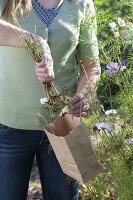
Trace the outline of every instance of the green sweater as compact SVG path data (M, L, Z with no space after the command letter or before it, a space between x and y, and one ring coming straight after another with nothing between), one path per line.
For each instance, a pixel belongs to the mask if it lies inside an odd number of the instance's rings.
M75 0L71 1L65 0L58 14L49 26L48 28L40 21L33 8L29 13L22 17L18 15L18 20L22 28L33 33L35 33L46 39L50 47L54 62L55 82L62 92L66 95L70 96L74 94L76 90L78 82L78 59L91 58L98 58L98 49L96 41L96 37L93 29L86 29L82 22L86 21L85 17L86 9L87 1L90 4L88 5L91 15L94 14L94 9L92 0ZM43 85L38 79L35 73L35 63L29 53L24 49L15 48L7 47L0 47L0 122L11 127L20 129L41 130L42 127L37 118L37 113L39 113L42 105L40 103L40 98L44 97ZM0 0L0 16L2 12L6 3L6 0ZM87 38L87 42L84 43L84 39L82 38Z

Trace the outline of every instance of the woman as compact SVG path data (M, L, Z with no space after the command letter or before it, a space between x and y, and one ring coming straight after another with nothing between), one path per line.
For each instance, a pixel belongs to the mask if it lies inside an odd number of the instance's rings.
M94 14L94 8L92 0L53 0L49 1L45 0L0 0L0 66L0 157L0 200L24 200L27 198L28 184L35 155L36 157L39 170L43 193L43 198L47 200L78 200L78 190L79 184L75 179L68 183L68 177L63 173L55 156L53 151L49 147L49 143L44 131L36 116L39 111L41 106L39 101L43 94L43 86L42 82L48 82L54 79L55 82L63 93L65 95L71 96L70 101L72 106L69 112L73 115L78 117L81 115L86 117L89 106L89 104L84 94L89 90L94 92L96 84L100 74L98 59L98 48L93 24L90 22L90 28L86 30L81 26L86 19L85 17L86 7L89 11L89 20ZM33 38L41 46L42 54L42 61L35 66L34 62L30 55L26 51L27 46L23 39L19 36L23 32L32 42ZM81 38L82 35L86 37L89 42L86 45ZM15 24L14 15L22 28L18 28ZM77 70L80 63L81 63L80 79L78 70ZM32 38L30 32L35 33Z

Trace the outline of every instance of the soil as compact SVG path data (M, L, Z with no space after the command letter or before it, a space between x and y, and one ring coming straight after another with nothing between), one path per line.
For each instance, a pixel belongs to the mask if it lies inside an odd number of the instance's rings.
M36 163L34 163L32 170L30 181L29 185L28 196L27 200L43 200L42 195L40 180L39 175L38 169L36 165Z

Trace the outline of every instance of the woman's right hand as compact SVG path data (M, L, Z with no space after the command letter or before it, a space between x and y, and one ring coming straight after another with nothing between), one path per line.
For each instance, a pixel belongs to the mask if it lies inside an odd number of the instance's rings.
M39 41L38 41L41 46L42 52L41 51L42 55L42 59L40 63L36 63L36 70L35 70L39 80L42 82L49 82L53 80L54 78L53 62L52 56L51 53L49 46L47 42L41 38L41 40L39 37Z

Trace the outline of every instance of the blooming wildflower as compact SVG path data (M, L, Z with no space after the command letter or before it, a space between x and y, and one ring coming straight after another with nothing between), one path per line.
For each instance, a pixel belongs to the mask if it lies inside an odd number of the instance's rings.
M114 35L115 37L119 37L120 35L118 31L114 31Z
M129 138L128 141L130 144L133 144L133 138Z
M41 104L44 104L48 102L48 98L44 97L45 98L41 98L40 101Z
M105 113L106 115L113 114L117 114L117 110L113 109L109 109L111 110L106 110Z
M103 122L100 123L96 123L95 126L99 129L105 129L110 132L114 129L112 128L111 124Z
M128 68L124 65L122 66L121 66L120 70L123 71L127 69Z
M109 25L112 30L114 30L116 28L116 24L113 20L113 22L110 22Z
M108 69L106 71L108 75L110 75L118 72L119 70L119 68L118 63L114 62L109 63L106 67Z
M125 27L126 25L125 21L121 18L119 16L118 18L118 23L120 27Z

